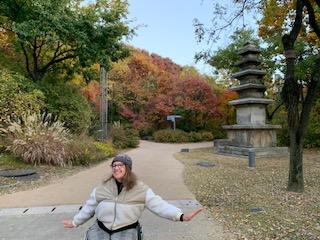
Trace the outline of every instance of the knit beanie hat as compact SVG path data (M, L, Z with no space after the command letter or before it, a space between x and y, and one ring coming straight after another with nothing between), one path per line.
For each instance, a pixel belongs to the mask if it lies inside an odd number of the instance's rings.
M131 169L132 169L132 160L128 155L124 154L118 154L120 155L116 155L113 159L112 164L115 162L121 162L126 165Z

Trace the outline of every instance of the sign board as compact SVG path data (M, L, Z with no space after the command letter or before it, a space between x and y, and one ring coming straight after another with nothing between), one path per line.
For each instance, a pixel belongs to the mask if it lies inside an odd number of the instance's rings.
M167 118L168 121L172 121L173 123L173 130L177 129L176 128L176 125L175 120L178 118L182 118L182 116L178 115L168 115Z
M167 118L168 121L175 121L176 118L182 118L182 116L178 115L168 115Z

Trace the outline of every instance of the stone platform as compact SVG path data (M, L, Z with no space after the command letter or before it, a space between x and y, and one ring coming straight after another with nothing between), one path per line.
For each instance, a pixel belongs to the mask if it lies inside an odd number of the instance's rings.
M246 147L242 147L226 145L219 145L218 146L216 142L214 142L214 148L217 154L235 155L244 156L248 156L250 150L255 152L255 156L258 157L269 157L280 156L284 156L288 155L288 148L286 147L251 147L253 148ZM219 140L223 140L225 139L221 139Z

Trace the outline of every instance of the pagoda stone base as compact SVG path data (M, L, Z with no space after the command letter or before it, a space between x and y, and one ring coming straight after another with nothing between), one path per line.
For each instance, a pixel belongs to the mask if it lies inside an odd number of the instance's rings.
M256 157L267 157L280 156L284 156L288 155L288 148L286 147L243 147L228 145L231 142L227 139L220 139L214 141L214 148L216 153L221 154L233 155L244 156L248 156L249 150L254 151Z
M276 147L277 142L276 135L276 130L281 127L277 125L256 125L250 124L252 125L230 125L222 127L227 130L228 139L230 143L228 145L239 147L252 148L261 148Z

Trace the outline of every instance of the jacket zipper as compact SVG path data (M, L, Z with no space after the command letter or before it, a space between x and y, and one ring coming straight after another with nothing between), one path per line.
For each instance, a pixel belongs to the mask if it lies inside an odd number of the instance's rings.
M110 230L113 230L113 227L115 222L116 216L116 207L118 199L118 197L115 198L114 211L114 217L112 225Z

